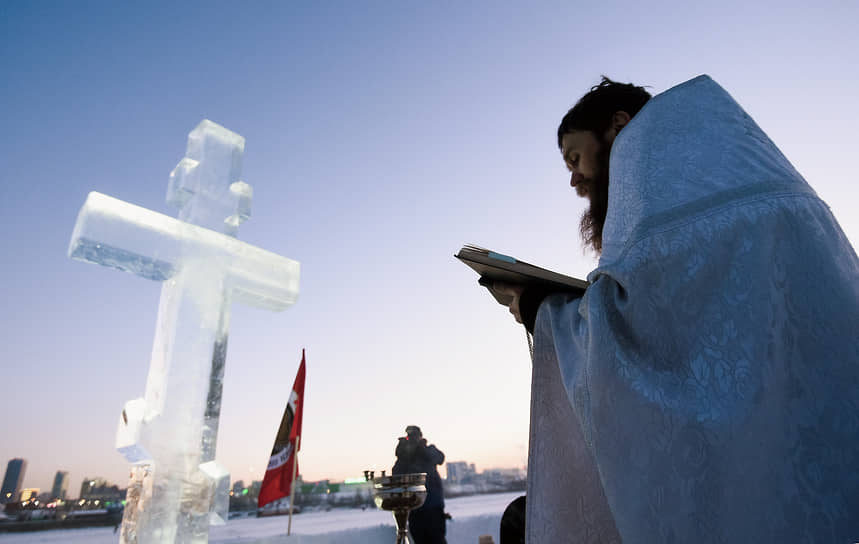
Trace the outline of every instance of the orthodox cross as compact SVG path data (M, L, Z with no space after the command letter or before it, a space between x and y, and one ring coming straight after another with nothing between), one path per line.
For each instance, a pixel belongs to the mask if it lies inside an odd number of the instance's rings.
M205 119L189 135L186 154L170 175L166 202L180 209L177 219L94 192L89 194L78 216L68 252L71 258L115 268L163 283L145 396L127 402L120 416L116 447L132 465L120 543L155 542L208 542L208 525L226 522L230 474L215 462L215 455L231 304L235 301L279 312L296 302L299 289L299 263L235 239L239 225L250 216L251 187L239 179L245 138Z

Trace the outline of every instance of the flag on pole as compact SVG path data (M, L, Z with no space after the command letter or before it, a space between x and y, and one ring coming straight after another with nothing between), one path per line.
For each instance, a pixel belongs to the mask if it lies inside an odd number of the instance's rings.
M290 494L292 484L293 474L297 473L297 459L295 453L300 447L300 440L304 398L305 372L305 355L302 349L302 358L298 372L274 442L269 463L263 480L258 499L258 507L262 507L267 504Z

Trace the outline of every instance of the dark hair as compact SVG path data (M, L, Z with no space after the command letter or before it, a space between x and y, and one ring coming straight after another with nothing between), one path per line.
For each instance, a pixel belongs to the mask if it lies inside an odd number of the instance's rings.
M562 148L562 139L564 135L574 130L587 130L599 135L603 133L610 127L612 115L618 111L623 111L634 117L652 96L643 87L613 81L603 75L600 84L594 86L564 116L558 128L558 147Z

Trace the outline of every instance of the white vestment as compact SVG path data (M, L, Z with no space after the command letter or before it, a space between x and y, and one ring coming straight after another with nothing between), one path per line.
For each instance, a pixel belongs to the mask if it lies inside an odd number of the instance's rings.
M554 294L542 302L535 325L527 512L528 542L622 542L626 544L786 542L852 543L859 541L859 260L828 208L740 106L708 76L701 76L653 97L618 135L611 151L608 213L603 235L603 253L583 299Z

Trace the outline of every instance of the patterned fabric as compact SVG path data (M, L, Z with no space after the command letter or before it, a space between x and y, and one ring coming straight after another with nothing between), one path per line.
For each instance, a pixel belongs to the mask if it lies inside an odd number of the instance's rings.
M859 543L859 260L829 210L749 116L711 79L702 75L653 98L618 135L611 153L609 204L602 256L584 298L571 300L560 294L547 297L538 314L535 332L527 525L529 542L720 543L759 542Z

